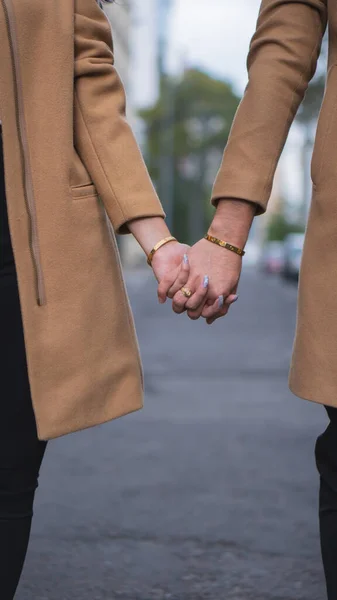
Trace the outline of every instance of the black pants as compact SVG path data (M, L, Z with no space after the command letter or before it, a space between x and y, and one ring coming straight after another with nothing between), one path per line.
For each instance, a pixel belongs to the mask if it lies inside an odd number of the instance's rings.
M318 437L316 444L316 462L320 477L320 493L319 504L321 547L327 586L328 600L337 600L337 408L326 407L329 416L330 422L324 433Z
M33 510L33 502L41 463L47 443L38 439L29 386L21 315L15 266L8 225L7 210L5 195L2 148L2 142L0 137L1 146L0 161L0 335L1 345L0 378L1 383L0 398L0 572L0 600L12 600L21 575L29 540Z

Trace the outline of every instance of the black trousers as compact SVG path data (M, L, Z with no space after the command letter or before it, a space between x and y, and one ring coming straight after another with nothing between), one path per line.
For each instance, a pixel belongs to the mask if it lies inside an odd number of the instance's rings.
M322 555L327 586L328 600L337 600L337 408L326 407L330 422L325 431L322 435L318 437L315 450L317 467L320 475L320 483L319 506L320 528L321 545Z
M4 180L2 143L0 135L1 146L0 165L0 331L1 349L0 372L0 408L1 414L0 425L0 600L13 600L21 574L28 546L33 512L33 501L38 482L39 470L47 442L38 440L35 419L32 406L28 376L16 272L8 225Z

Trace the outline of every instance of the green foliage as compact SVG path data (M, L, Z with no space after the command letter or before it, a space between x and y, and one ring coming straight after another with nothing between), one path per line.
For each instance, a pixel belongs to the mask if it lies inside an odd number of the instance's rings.
M206 226L209 211L208 207L212 181L218 168L223 150L227 142L231 126L239 101L230 84L214 78L200 70L192 69L185 72L180 81L166 77L158 103L150 109L141 111L140 115L146 124L147 140L146 162L155 184L159 187L163 156L170 154L174 176L173 191L174 206L173 215L174 219L173 232L182 239L190 242L198 227L202 231ZM158 189L160 195L165 202L165 190ZM192 213L197 207L198 215Z
M283 241L288 234L293 233L304 233L304 228L302 224L293 224L289 223L283 214L274 214L270 221L267 228L267 241Z

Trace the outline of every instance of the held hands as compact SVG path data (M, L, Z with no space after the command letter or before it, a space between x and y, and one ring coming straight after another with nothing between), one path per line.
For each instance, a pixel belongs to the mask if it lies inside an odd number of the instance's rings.
M242 258L236 254L209 242L203 239L188 250L179 266L164 272L162 277L157 278L159 282L158 291L159 302L164 303L167 297L171 299L174 312L180 314L186 311L189 317L194 320L204 317L210 325L217 319L226 315L231 304L238 299L236 293L241 273L242 263ZM167 253L170 247L177 244L167 244Z
M152 264L158 283L158 299L163 304L168 296L172 301L173 310L179 314L185 311L191 319L205 318L208 324L212 324L216 319L226 315L231 305L238 299L237 291L242 269L242 256L234 252L235 246L223 248L209 240L203 239L190 248L177 242L167 244L161 248L154 254ZM227 240L236 245L236 250L245 246L256 211L256 205L249 201L237 199L223 199L218 202L216 212L210 227L210 234L219 240Z

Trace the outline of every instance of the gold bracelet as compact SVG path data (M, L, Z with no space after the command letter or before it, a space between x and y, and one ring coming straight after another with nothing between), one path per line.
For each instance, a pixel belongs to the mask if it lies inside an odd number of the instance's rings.
M245 255L245 251L244 250L233 245L225 241L223 241L219 239L208 234L207 234L203 237L207 240L217 245L227 249L239 255L239 256L243 256Z
M170 236L159 241L154 247L149 254L147 258L147 262L149 266L151 266L153 257L157 250L166 244L173 241L177 241L176 237Z

